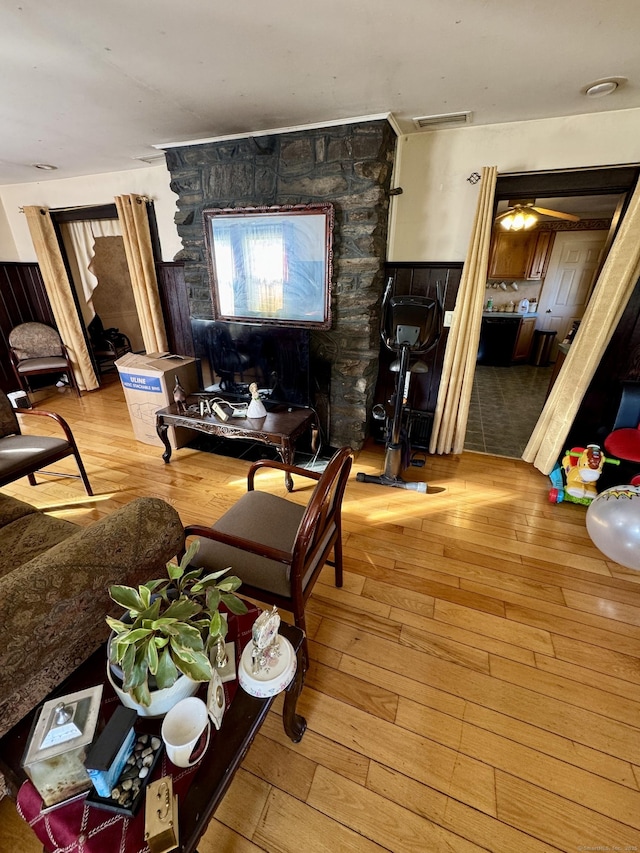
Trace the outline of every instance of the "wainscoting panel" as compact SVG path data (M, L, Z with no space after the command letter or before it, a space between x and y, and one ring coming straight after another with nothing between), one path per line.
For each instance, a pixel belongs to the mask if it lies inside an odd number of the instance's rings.
M11 365L9 353L8 337L12 329L21 323L33 321L46 323L55 327L55 323L38 264L34 263L0 262L0 387L7 393L18 389Z

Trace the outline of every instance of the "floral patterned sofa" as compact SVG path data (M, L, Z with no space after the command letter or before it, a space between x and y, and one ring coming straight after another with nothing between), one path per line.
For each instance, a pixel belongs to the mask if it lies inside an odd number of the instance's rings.
M109 630L104 619L107 613L116 614L118 609L108 596L108 587L115 583L136 585L156 576L166 563L178 553L184 542L184 530L177 512L161 499L147 497L139 498L85 528L46 514L26 503L0 493L0 737L44 698L107 639ZM0 766L0 797L6 792Z

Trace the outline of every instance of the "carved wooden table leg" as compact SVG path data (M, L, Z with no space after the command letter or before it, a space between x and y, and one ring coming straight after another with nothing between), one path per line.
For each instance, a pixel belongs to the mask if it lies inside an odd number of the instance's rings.
M172 450L170 442L168 438L168 424L156 421L156 430L159 437L165 447L165 451L162 456L164 462L168 464L170 461Z
M306 641L303 641L302 645L297 652L297 668L294 678L285 692L283 714L283 725L286 733L294 743L298 743L302 738L307 726L305 718L296 713L297 701L303 686L307 664L306 657Z

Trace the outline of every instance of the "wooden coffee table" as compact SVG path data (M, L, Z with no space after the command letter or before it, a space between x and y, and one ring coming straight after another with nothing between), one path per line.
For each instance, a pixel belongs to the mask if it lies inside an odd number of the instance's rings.
M251 696L238 686L232 700L226 709L220 730L212 733L211 743L191 779L185 794L179 797L179 821L180 843L176 850L180 853L197 853L197 846L251 744L273 704L275 697L264 699ZM279 632L291 642L296 652L298 667L294 679L285 692L283 718L285 731L292 741L299 742L306 728L306 721L296 711L296 703L304 682L303 631L283 622ZM0 753L9 778L15 784L21 784L26 778L20 764L35 713L35 709L0 740ZM75 671L69 679L51 694L50 698L95 685L105 671L105 651L103 647ZM144 804L135 819L131 820L125 830L126 850L139 850L143 847ZM91 832L87 830L86 853L105 852L97 834L91 842ZM144 724L151 732L160 730L161 720L145 720ZM78 812L82 802L60 808L68 809L79 825ZM113 696L110 685L105 681L103 699ZM108 811L96 810L106 818L116 817ZM45 852L51 849L42 837ZM53 814L63 813L58 808ZM70 825L66 830L74 832ZM93 812L96 807L87 807Z
M296 440L316 423L313 409L289 407L267 412L266 416L258 419L229 417L227 421L222 420L214 414L200 415L200 402L206 400L221 399L215 395L203 393L189 396L186 402L186 411L175 403L156 412L156 431L166 449L162 457L167 464L171 461L172 449L167 435L169 426L189 428L206 434L222 436L226 438L252 440L275 448L285 464L293 464ZM293 481L290 474L286 472L285 481L288 492L293 490Z

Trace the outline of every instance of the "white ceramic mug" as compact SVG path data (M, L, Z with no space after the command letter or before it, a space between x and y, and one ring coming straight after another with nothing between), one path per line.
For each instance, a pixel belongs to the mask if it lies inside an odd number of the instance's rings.
M202 700L196 697L190 697L182 700L172 707L166 715L162 724L161 733L166 749L168 757L173 764L179 767L190 767L200 759L208 747L210 735L210 725L206 705ZM206 729L206 740L204 735Z

